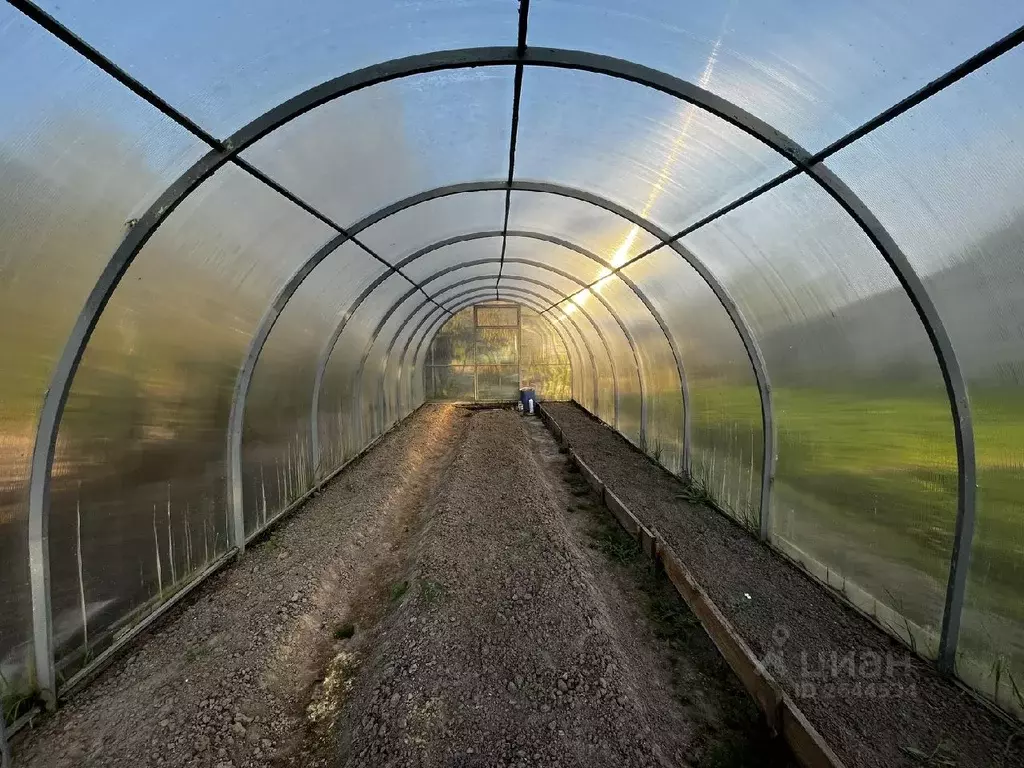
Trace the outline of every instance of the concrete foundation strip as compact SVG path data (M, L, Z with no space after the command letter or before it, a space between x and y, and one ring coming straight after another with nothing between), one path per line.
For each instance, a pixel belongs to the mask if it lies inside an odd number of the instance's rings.
M562 429L542 405L538 403L538 412L542 420L559 442L568 452L571 460L622 527L653 561L660 564L677 591L697 618L723 657L764 713L769 726L785 739L798 762L806 768L846 768L843 764L791 698L763 665L669 546L658 536L657 532L646 527L618 496L608 489L597 475L575 452Z

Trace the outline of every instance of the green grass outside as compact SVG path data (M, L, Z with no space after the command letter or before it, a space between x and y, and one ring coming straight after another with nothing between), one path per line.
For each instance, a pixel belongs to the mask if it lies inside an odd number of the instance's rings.
M777 430L777 497L784 489L794 491L827 528L831 519L848 537L862 523L863 540L849 540L849 547L869 547L882 556L918 568L944 586L947 575L956 512L957 460L949 405L942 390L913 390L909 384L893 383L898 394L863 388L828 390L779 386L772 391ZM975 605L1024 623L1024 600L1019 599L1024 577L1024 396L1009 388L971 391L979 482L977 523L972 552L972 584L968 599ZM717 445L720 452L736 443L736 435L755 433L759 467L761 414L758 397L753 388L713 381L691 381L694 456ZM623 397L619 409L639 409L638 398Z

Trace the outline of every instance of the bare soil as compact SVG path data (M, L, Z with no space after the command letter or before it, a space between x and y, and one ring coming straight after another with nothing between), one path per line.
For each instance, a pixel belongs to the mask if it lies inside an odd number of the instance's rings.
M576 477L566 476L567 462L539 423L506 410L474 410L468 433L425 514L427 519L407 573L390 588L391 608L375 630L353 645L349 679L334 688L340 692L339 764L347 767L578 766L787 765L785 752L773 741L693 618L686 634L696 642L677 675L671 665L687 654L685 644L675 648L656 634L666 626L648 618L648 602L629 567L640 567L636 548L618 563L597 546L611 519ZM658 592L668 622L685 615L685 605ZM755 758L748 762L732 762L733 752Z
M18 766L187 766L221 768L304 766L452 768L550 766L592 768L673 766L790 768L791 761L684 604L618 527L537 419L506 411L428 405L390 435L234 566L205 585L88 688L15 744Z
M304 764L323 749L323 720L307 711L328 663L344 641L334 635L359 620L366 585L382 572L402 566L413 520L466 427L457 410L447 406L431 406L420 410L274 531L268 540L249 550L239 563L214 577L87 688L34 730L19 735L14 745L15 765L35 768L179 766L210 768Z
M937 766L964 768L1004 768L1024 766L1024 730L989 708L955 682L948 679L843 602L839 597L720 513L683 501L681 483L657 466L617 434L572 403L545 405L580 456L647 526L657 529L756 654L763 660L847 766L878 768Z

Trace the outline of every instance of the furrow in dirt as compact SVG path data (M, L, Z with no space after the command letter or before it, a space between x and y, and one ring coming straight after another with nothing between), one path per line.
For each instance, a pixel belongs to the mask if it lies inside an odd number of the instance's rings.
M905 648L806 574L719 513L681 500L682 484L656 466L622 438L572 403L545 405L581 457L644 523L657 529L750 646L794 697L818 730L848 766L882 768L945 765L961 768L1006 768L1024 765L1024 744L1019 729Z
M382 440L375 449L344 472L233 567L212 578L92 684L57 713L15 742L16 764L25 768L179 766L234 768L275 765L307 765L334 751L333 730L323 726L325 713L308 708L329 663L345 642L346 627L358 626L373 609L362 602L373 584L404 564L417 514L466 429L458 411L450 406L426 406Z

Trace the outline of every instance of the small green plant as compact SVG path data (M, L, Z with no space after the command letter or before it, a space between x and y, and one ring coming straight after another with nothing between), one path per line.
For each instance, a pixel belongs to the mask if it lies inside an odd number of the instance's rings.
M355 635L356 627L353 622L349 621L339 625L334 629L333 636L335 640L346 640L351 638Z
M403 580L392 585L390 591L390 601L393 603L399 601L406 593L408 591L409 585L408 581Z
M760 514L752 505L745 503L736 512L737 519L740 524L749 531L756 534L760 531Z
M616 526L604 525L599 531L592 535L594 542L594 547L616 563L623 564L632 563L640 557L641 551L636 541Z
M186 662L190 664L207 656L210 654L210 650L208 646L204 644L200 645L192 646L186 649L184 656Z
M998 697L1001 684L1004 675L1010 683L1012 693L1018 705L1024 710L1024 696L1013 675L1009 668L1009 663L1004 655L999 655L994 661L992 665L992 675L994 679L993 693L995 697Z
M677 497L691 504L707 506L716 506L716 501L709 487L704 478L698 475L693 475L691 477Z
M444 586L438 582L430 580L422 580L420 583L420 593L424 601L428 604L433 604L438 602L443 598L445 591Z
M662 460L664 450L661 441L657 440L654 443L653 449L651 452L651 456L656 462L660 464Z

